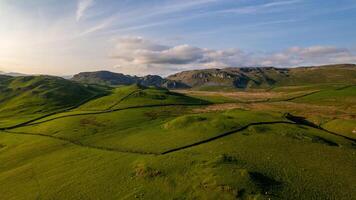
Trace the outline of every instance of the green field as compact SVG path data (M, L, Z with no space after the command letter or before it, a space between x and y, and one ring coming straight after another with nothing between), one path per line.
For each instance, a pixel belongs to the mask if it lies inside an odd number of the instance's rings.
M0 101L0 199L148 199L339 199L351 200L356 198L356 87L352 85L313 85L298 87L278 87L267 90L258 90L235 93L240 91L209 92L181 91L170 91L166 89L144 87L139 85L105 88L79 84L45 77L45 84L35 78L28 80L1 78L0 84L2 91ZM42 94L46 91L52 91L63 95L54 96L50 93ZM56 80L67 84L57 88ZM302 117L306 118L298 121L287 116ZM66 88L65 96L60 88ZM50 88L42 90L43 84Z

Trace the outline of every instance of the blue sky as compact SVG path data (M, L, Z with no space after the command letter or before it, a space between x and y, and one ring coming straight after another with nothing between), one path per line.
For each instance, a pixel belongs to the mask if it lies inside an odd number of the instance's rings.
M217 67L262 66L291 67L303 65L314 65L334 63L356 63L356 0L350 0L216 0L60 0L0 0L0 71L14 71L28 73L41 73L59 75L73 74L81 71L108 70L138 75L151 74L167 75L182 70Z

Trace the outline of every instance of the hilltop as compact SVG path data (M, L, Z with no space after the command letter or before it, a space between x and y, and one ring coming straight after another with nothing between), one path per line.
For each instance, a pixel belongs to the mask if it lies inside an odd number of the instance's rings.
M15 77L0 75L0 114L1 126L10 125L16 121L18 123L26 120L35 116L56 111L74 106L90 98L103 91L71 81L62 78L50 76L27 76ZM8 119L16 118L16 120L11 120L10 124L7 123Z
M332 65L308 67L288 68L263 67L239 68L211 69L186 71L175 74L167 77L167 79L181 82L193 88L220 88L224 87L245 89L250 88L267 88L277 86L296 86L312 84L337 83L356 83L356 65L350 64L343 64L341 65Z

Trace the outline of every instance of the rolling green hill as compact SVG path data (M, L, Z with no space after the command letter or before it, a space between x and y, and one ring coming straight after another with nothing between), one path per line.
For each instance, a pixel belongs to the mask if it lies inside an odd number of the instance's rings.
M45 76L38 76L16 77L16 78L5 76L0 76L0 127L4 127L14 125L50 113L70 108L90 99L99 94L101 91L92 87L87 87L80 84L57 77Z
M115 112L75 116L57 119L7 131L0 134L1 147L0 152L0 161L5 164L0 169L0 183L9 187L0 187L0 192L5 199L133 199L137 198L150 199L270 199L351 199L355 194L353 188L354 180L354 143L346 139L315 128L296 124L283 117L280 113L244 111L240 109L221 112L201 113L192 113L191 107L181 106L151 108L134 108Z
M352 76L347 65L344 73L333 67L322 67L325 76L331 80L314 82L317 73L322 74L319 69L301 68L308 77L292 75L289 82L282 78L273 83L273 88L263 89L264 85L259 85L257 90L238 91L234 90L220 91L172 91L158 87L149 87L138 84L114 87L85 84L50 76L10 77L0 75L0 199L13 200L62 199L76 200L83 199L227 199L258 200L281 199L330 199L347 200L354 199L356 178L355 89ZM280 77L271 71L268 77ZM209 86L211 90L219 88ZM342 82L339 75L345 78ZM260 71L254 77L259 77Z

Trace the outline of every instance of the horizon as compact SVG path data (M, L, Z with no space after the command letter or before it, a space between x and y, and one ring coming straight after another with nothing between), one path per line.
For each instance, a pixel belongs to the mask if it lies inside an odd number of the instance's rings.
M335 63L333 64L317 65L303 66L305 65L299 66L284 67L266 66L256 66L236 67L229 67L217 68L219 67L213 68L194 69L188 70L178 71L171 74L166 75L152 74L136 75L138 74L127 74L123 73L121 74L127 75L140 77L152 75L152 76L157 75L162 77L165 78L171 75L186 71L200 70L217 69L226 69L235 68L239 69L244 68L266 68L287 69L303 68L320 67L327 67L337 65L355 65L356 67L356 64L350 63ZM54 74L44 74L46 73L30 74L24 73L11 71L5 72L7 71L0 71L0 75L17 76L56 76L61 77L67 79L68 77L71 78L76 75L82 73L106 72L115 73L122 73L119 71L102 70L98 69L99 70L87 71L81 71L77 73L71 74L58 75ZM12 75L12 74L16 74L17 75Z
M142 0L118 2L111 0L65 0L60 2L52 0L41 0L33 2L18 0L1 0L0 5L0 71L30 74L44 74L60 76L74 75L80 72L104 70L139 76L150 74L165 76L182 71L198 69L255 66L270 66L281 68L349 63L356 64L356 28L354 24L356 17L356 2L351 0L343 0L336 2L329 0L325 1L317 0L312 2L304 0L255 0L251 1L213 0L155 0L148 3Z

